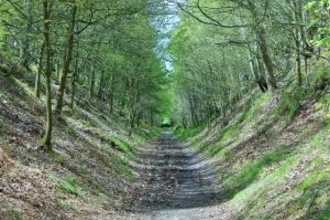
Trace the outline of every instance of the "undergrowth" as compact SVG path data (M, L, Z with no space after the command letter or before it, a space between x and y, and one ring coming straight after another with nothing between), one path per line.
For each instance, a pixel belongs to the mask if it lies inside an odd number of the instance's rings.
M118 138L119 137L111 137L110 140L110 144L113 143L117 146L114 146L119 150L123 152L129 156L129 157L134 158L136 156L136 152L135 151L128 143L123 140Z
M257 179L264 170L266 168L287 158L290 152L290 146L282 146L278 148L266 153L261 157L251 162L249 162L236 173L230 177L224 182L224 186L229 197L233 197L234 195L248 186L252 183L257 180Z
M174 134L179 140L183 141L190 137L194 137L195 136L202 131L205 127L205 123L202 123L197 126L192 126L187 128L183 128L179 127L173 129Z
M115 171L120 175L122 175L127 178L132 180L136 177L135 176L129 168L128 166L129 162L127 159L123 158L117 154L113 154L111 155L112 161L115 165Z
M293 90L290 90L286 91L282 94L281 99L276 107L273 112L276 118L283 118L286 122L288 124L292 122L295 117L299 112L299 108L301 107L301 101L306 100L308 92L303 90L304 89L297 89Z
M82 187L79 182L76 176L72 175L68 175L66 176L62 179L56 177L55 175L51 174L50 173L49 178L57 183L57 187L64 193L71 194L79 197L83 197L86 193L86 192Z

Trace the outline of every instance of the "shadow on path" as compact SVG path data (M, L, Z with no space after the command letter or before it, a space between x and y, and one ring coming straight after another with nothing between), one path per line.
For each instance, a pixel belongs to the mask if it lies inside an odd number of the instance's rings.
M135 211L151 211L169 209L177 209L203 207L217 204L223 202L225 198L221 191L218 175L213 163L208 160L201 154L191 149L187 146L180 144L178 140L172 136L171 132L165 132L162 136L156 140L153 148L139 152L140 162L142 166L135 168L141 175L145 183L143 187L136 192L138 196L132 208Z

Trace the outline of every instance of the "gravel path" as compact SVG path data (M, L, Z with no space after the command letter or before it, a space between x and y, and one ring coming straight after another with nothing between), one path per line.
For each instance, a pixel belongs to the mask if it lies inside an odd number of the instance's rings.
M137 193L140 195L134 204L132 209L135 214L128 216L121 216L127 219L177 220L210 219L232 219L230 212L223 200L220 184L215 165L201 154L182 144L168 132L164 132L163 136L158 139L151 148L139 149L139 157L138 166L135 166L136 171L140 173L145 183Z

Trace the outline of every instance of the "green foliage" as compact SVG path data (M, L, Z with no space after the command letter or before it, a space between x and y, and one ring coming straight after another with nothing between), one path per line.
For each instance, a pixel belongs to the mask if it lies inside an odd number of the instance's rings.
M117 154L113 154L112 157L112 162L117 165L121 166L125 166L128 165L128 161L122 157Z
M75 195L79 197L83 197L85 194L85 192L81 186L80 186L78 181L76 177L72 175L67 175L62 181L61 179L59 183L58 184L59 189L60 189L65 193L67 193Z
M317 92L324 90L328 85L329 87L330 75L330 67L326 66L327 67L322 66L321 67L316 69L313 75L312 82L312 83L314 90L319 91Z
M317 220L325 220L329 218L330 214L330 200L329 200L326 205L324 209L323 209L317 213L314 219Z
M128 155L128 156L132 158L136 156L136 152L134 150L128 143L121 139L117 137L111 137L110 141L116 144L117 145L116 148L121 151Z
M12 214L15 220L24 220L25 218L23 216L22 212L17 210L12 210Z
M76 176L72 175L68 175L63 179L58 178L54 175L53 174L49 174L48 177L52 180L56 182L58 187L62 192L75 195L75 196L82 197L85 195L85 192L83 188L81 187L79 182Z
M301 184L297 188L302 192L300 196L296 199L292 201L288 208L292 213L297 212L299 213L299 209L301 209L301 207L305 207L304 219L325 219L326 214L329 213L329 198L330 194L329 193L330 187L327 173L315 172L310 176Z
M300 102L305 99L306 99L306 93L303 89L299 89L295 91L286 91L281 97L280 103L278 105L275 109L274 112L275 116L280 118L284 118L287 123L288 123L292 122L295 117L298 113L299 112Z
M132 172L128 166L129 162L128 160L122 157L117 154L114 154L111 156L112 162L115 166L115 171L120 175L122 175L127 178L131 180L132 180L136 177L135 176Z
M87 127L92 127L92 122L87 118L85 119L80 119L80 122Z
M174 135L180 139L181 141L185 140L190 137L192 137L196 135L202 131L204 129L205 125L204 123L197 126L192 126L187 128L177 127L174 131Z
M3 44L6 34L5 30L0 24L0 48L2 48L4 43Z
M267 103L271 100L272 96L270 93L263 93L260 97L256 97L254 96L250 98L252 99L247 105L248 107L246 108L241 120L245 122L243 123L248 123L252 121L250 120L257 118L257 116L261 114L261 112L260 112L265 105Z
M305 7L306 9L310 14L309 29L318 31L316 36L312 41L313 44L320 47L329 47L330 45L330 28L328 24L329 24L330 20L330 1L328 0L318 0L314 1L310 1Z
M74 125L70 124L67 124L66 128L69 135L73 137L77 137L76 128L75 129Z
M328 173L323 170L321 171L316 171L310 175L300 184L297 187L298 190L304 190L302 191L308 190L314 185L319 184L317 183L328 181Z
M60 164L62 166L67 166L68 162L66 158L62 155L58 153L57 153L54 151L52 151L49 155L51 159L55 162Z
M255 181L264 170L266 168L287 158L290 151L290 148L287 146L283 146L279 148L265 154L261 157L256 160L250 161L235 174L228 178L224 183L224 185L229 196L232 197L246 187Z
M61 199L57 199L58 202L62 209L67 210L65 211L72 210L77 211L76 207L74 207L74 206L70 201Z

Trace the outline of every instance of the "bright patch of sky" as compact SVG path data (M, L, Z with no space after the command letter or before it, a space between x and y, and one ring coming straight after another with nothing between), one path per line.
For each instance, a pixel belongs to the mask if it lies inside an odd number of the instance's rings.
M157 57L163 60L165 64L165 67L168 72L172 72L174 69L174 64L172 56L166 50L169 45L171 41L171 34L177 27L180 21L180 18L178 13L179 9L176 3L183 3L187 0L179 0L175 1L173 0L171 1L163 1L157 4L155 11L160 12L158 15L154 16L152 20L152 24L159 34L159 38L157 41L157 46L155 50Z

